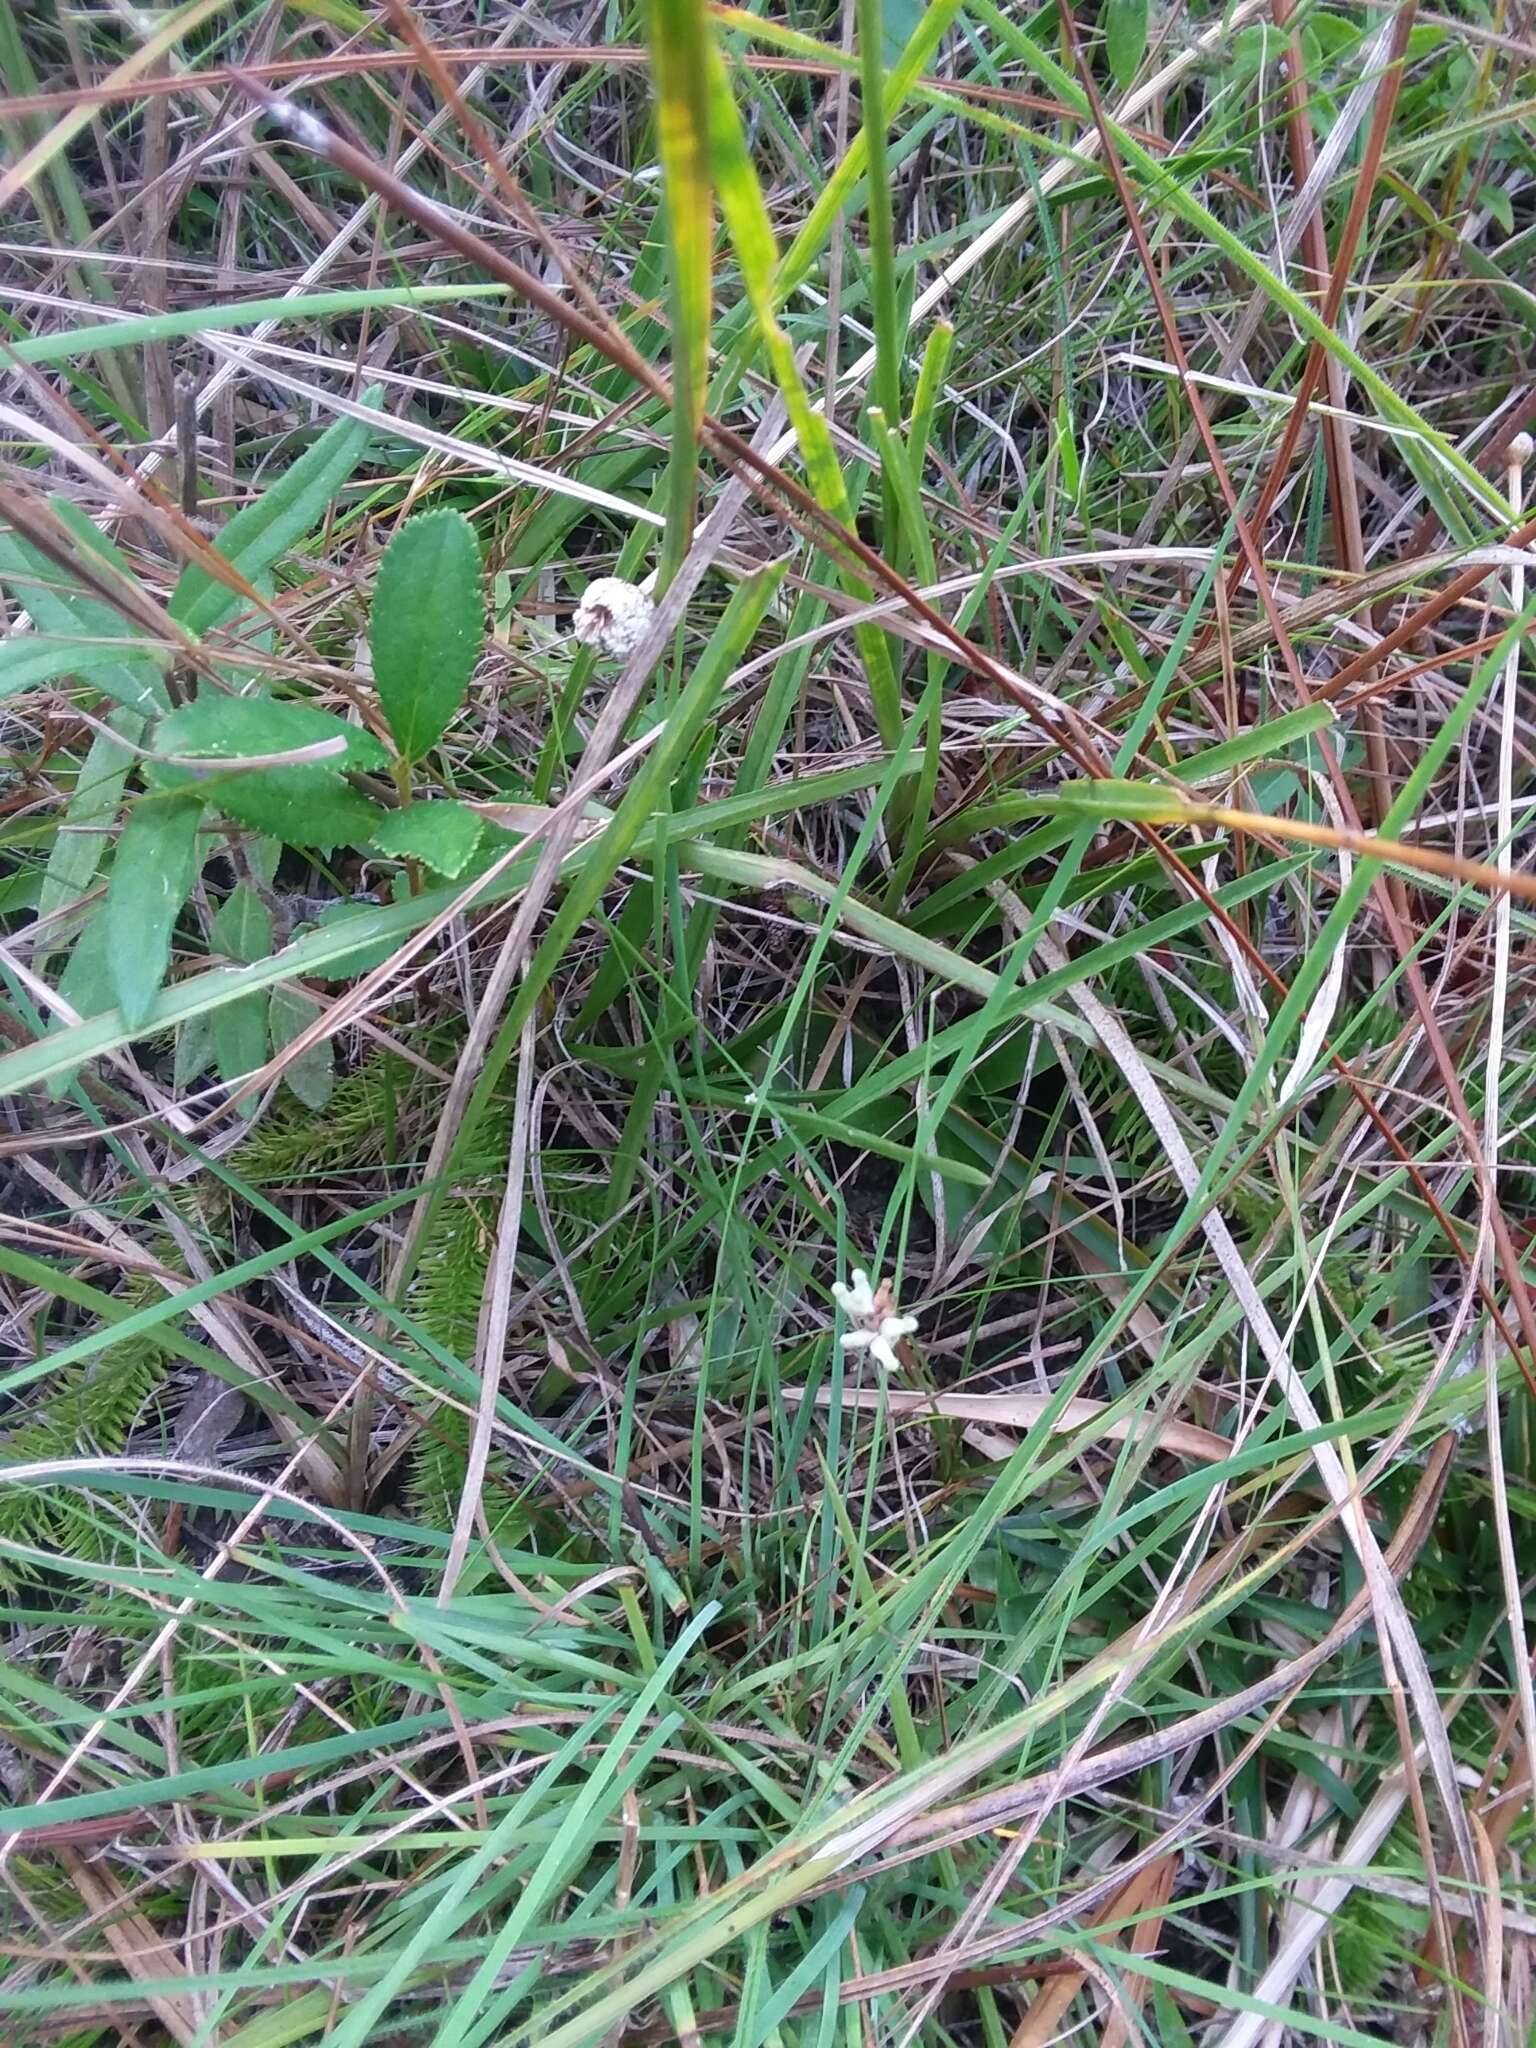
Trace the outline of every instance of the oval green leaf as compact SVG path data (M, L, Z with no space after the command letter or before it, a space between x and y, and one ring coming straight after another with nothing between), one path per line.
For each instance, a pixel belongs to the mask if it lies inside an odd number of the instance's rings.
M387 544L379 569L369 630L376 690L402 759L417 761L437 742L464 698L484 637L484 610L479 549L472 528L462 514L446 509L416 516L405 523Z

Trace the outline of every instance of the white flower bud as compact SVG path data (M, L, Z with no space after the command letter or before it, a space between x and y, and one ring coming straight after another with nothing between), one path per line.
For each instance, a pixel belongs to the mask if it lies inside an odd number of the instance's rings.
M586 589L575 612L571 628L576 641L617 659L630 657L643 640L654 615L654 606L649 596L637 586L619 578L605 577L594 580Z
M916 1333L918 1322L916 1315L899 1313L892 1282L884 1281L872 1285L867 1271L854 1268L849 1285L833 1281L832 1293L852 1325L840 1338L841 1349L849 1353L867 1351L888 1373L899 1373L902 1365L895 1345Z

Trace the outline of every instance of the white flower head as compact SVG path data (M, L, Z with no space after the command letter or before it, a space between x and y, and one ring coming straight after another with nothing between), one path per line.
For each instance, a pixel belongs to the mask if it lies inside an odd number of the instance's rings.
M900 1372L900 1361L894 1346L916 1332L919 1322L915 1314L899 1314L892 1281L880 1281L872 1286L868 1273L861 1269L853 1269L851 1284L833 1282L832 1293L852 1325L839 1339L845 1352L867 1351L886 1372Z
M625 660L640 645L655 613L652 599L639 587L617 577L602 577L589 584L576 609L572 624L573 635L580 644L598 649L602 654Z

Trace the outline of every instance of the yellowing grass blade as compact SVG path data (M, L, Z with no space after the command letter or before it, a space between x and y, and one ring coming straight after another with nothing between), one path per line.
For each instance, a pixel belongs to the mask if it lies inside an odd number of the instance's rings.
M758 176L750 156L725 65L717 50L710 50L710 146L722 210L758 331L800 448L810 486L820 505L853 532L853 515L828 425L810 401L788 336L775 314L778 249ZM878 628L866 624L856 628L856 641L870 681L872 703L883 742L894 747L902 729L899 687L885 637ZM844 570L844 587L862 602L872 595L864 582Z
M1126 823L1205 825L1249 836L1294 842L1351 854L1482 890L1493 896L1507 893L1526 901L1536 901L1536 876L1500 868L1387 837L1189 800L1154 785L1106 779L1095 782L1069 783L1039 799L1039 809Z
M670 257L674 401L672 446L668 472L667 522L657 583L661 591L668 585L690 542L697 491L698 450L708 373L713 233L708 137L710 32L703 0L649 0L648 19Z

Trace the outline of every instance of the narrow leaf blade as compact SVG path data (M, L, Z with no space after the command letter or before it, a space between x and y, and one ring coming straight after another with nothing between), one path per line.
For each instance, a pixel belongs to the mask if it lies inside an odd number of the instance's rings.
M364 454L373 431L371 423L345 416L336 420L290 468L228 522L219 536L217 551L248 583L275 564L314 529ZM196 636L206 634L243 601L239 593L196 564L189 564L179 579L169 607L172 616ZM363 404L376 407L381 403L381 391L366 393Z
M166 974L175 920L192 887L197 871L197 830L204 804L198 796L176 795L142 799L130 815L119 842L107 898L107 960L113 991L128 1030L136 1030L144 1023Z

